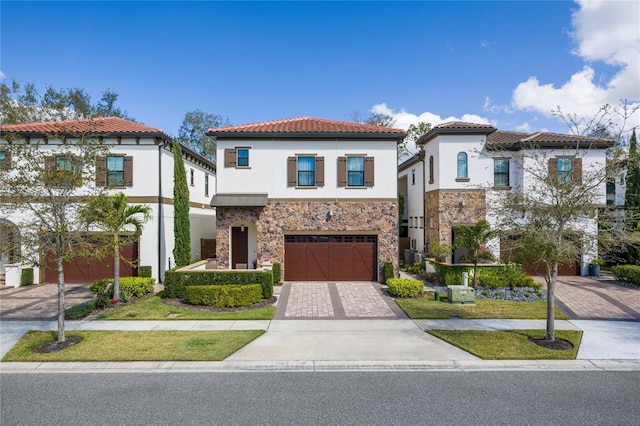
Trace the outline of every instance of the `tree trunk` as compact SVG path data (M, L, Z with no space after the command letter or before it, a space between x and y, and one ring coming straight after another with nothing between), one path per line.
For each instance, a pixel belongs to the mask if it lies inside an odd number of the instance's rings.
M548 287L547 292L547 323L545 340L551 342L555 341L555 298L554 294L558 271L558 263L554 262L551 268L549 279L547 283Z
M65 330L64 326L65 314L65 287L64 276L63 263L61 258L57 258L58 282L58 337L57 341L61 343L65 342Z
M114 252L113 256L114 262L114 294L113 298L118 301L120 300L120 256L119 243L114 244ZM117 241L117 236L116 239Z

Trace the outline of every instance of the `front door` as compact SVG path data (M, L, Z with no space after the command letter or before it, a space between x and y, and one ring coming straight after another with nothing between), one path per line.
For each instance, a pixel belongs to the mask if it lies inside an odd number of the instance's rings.
M232 227L232 236L231 240L232 248L232 269L248 269L248 227Z

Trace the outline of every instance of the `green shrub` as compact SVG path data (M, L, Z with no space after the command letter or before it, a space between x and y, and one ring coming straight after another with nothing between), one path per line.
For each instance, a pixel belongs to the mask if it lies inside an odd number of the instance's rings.
M91 313L96 307L96 300L92 299L73 306L65 310L65 319L70 320L80 319L85 317Z
M131 295L138 297L140 297L146 294L153 292L155 281L155 279L148 277L120 277L120 293L127 292ZM114 280L112 279L102 279L96 281L90 286L90 290L97 296L100 296L104 294L106 289L109 284L113 284ZM113 298L113 285L111 285L108 292L106 293L109 297L109 299Z
M282 279L282 267L281 263L277 262L274 262L272 266L273 278L274 284L279 284Z
M408 279L392 278L387 281L388 290L391 295L395 297L416 297L424 292L424 285L422 281L417 280L413 279Z
M23 286L33 285L34 283L34 269L32 268L24 268L21 270L21 274L20 285Z
M185 287L183 302L190 304L212 306L220 308L225 307L230 307L249 306L258 303L262 300L262 286L259 284L251 284L247 285L194 285Z
M419 263L415 263L412 265L407 266L407 272L417 275L424 275L425 271L425 263L423 262L417 262Z
M389 279L395 278L394 277L394 271L393 264L390 262L385 262L383 266L383 275L384 283L387 283Z
M265 271L251 270L206 270L186 271L167 270L165 273L165 285L163 297L170 298L183 298L186 287L194 285L212 285L214 286L234 284L238 285L259 284L262 286L262 298L267 299L271 298L273 294L273 272L269 270Z
M612 267L611 271L615 279L619 281L640 285L640 266L632 265L618 265Z
M519 265L511 265L489 266L478 266L478 286L493 288L514 287L530 287L536 290L541 289L542 285L535 282L532 277L528 276ZM469 272L469 283L472 283L472 267L464 265L450 265L438 263L433 263L437 280L445 285L458 285L462 284L462 272Z
M152 277L152 266L148 265L144 266L139 266L138 269L138 277Z

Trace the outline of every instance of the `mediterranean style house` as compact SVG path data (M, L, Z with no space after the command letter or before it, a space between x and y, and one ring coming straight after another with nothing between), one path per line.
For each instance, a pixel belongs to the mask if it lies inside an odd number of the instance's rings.
M135 265L147 265L152 267L152 276L161 282L164 271L172 266L172 253L174 245L173 224L173 141L162 130L116 117L107 117L90 120L78 120L7 125L0 126L0 165L7 171L20 167L19 158L11 158L11 150L8 143L16 138L38 145L39 149L49 151L54 164L58 164L56 152L60 150L61 140L72 141L80 132L90 132L93 139L108 146L108 155L99 158L95 168L95 186L107 187L110 193L120 191L126 194L131 204L144 204L151 207L152 217L145 225L138 242L124 249L123 254L134 266L126 262L121 263L122 276L136 274ZM216 166L213 162L182 146L190 194L190 212L192 256L198 259L215 255L215 211L210 205L216 185ZM112 261L100 261L77 258L65 265L65 282L91 282L97 279L112 276ZM16 215L8 217L0 217L0 231L16 239L20 236L21 217ZM18 250L12 248L0 253L0 277L18 260ZM36 268L36 282L57 282L57 271L46 268Z
M613 141L587 137L541 132L531 134L498 130L491 125L460 122L450 122L435 127L416 141L420 150L418 154L398 166L398 191L405 199L404 218L407 224L407 232L412 248L429 254L434 242L452 244L455 240L454 227L458 225L471 225L482 219L491 220L491 200L502 191L522 191L530 188L535 178L531 172L533 159L542 153L544 158L548 159L549 173L561 174L568 179L580 180L584 170L592 170L606 167L607 150L613 145ZM573 264L562 266L560 274L587 275L589 261L598 254L585 248L581 257ZM586 219L580 225L581 231L595 233L597 229L596 219ZM495 256L505 259L506 250L500 251L500 241L493 248ZM605 204L605 182L602 186L602 204ZM452 261L457 262L460 254L454 252ZM576 156L576 147L579 147L580 155Z
M234 269L253 268L267 262L281 262L285 280L307 281L324 280L378 280L383 262L391 262L397 272L398 219L397 198L397 146L406 136L403 130L376 126L305 117L210 129L207 135L217 141L217 158L225 161L218 170L217 189L211 205L216 208L217 265Z

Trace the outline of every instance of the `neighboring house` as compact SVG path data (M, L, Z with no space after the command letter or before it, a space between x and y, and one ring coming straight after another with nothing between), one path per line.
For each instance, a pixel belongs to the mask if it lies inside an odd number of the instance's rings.
M408 159L398 166L398 194L404 198L404 208L400 233L401 250L400 254L402 258L404 249L414 250L421 253L426 252L425 238L425 219L424 214L425 188L426 183L423 177L427 166L423 153L421 150L418 154ZM403 246L403 241L406 241L406 246Z
M399 190L407 194L406 201L410 235L416 240L416 249L420 249L419 241L421 205L424 205L424 236L425 252L429 253L435 241L450 244L455 242L454 227L458 225L472 225L483 218L491 221L490 208L492 197L501 191L522 191L530 187L534 179L527 166L542 150L549 163L550 173L561 173L572 179L582 179L582 170L605 167L607 150L614 142L593 138L543 132L531 134L498 130L490 125L459 122L450 122L435 127L416 142L421 151L418 155L399 166ZM575 264L563 265L560 274L587 274L589 261L598 254L585 251ZM595 233L598 229L596 219L587 219L579 225L583 232ZM411 174L414 170L419 171L422 162L425 168L423 181L417 184L418 188L413 189ZM508 261L507 241L502 241L502 252L498 241L493 248L494 254ZM418 216L417 229L411 234L411 216ZM451 260L455 262L459 261L462 253L457 251ZM602 190L602 204L605 204L605 183ZM524 158L524 162L514 160L515 156ZM580 156L576 156L576 147L580 147ZM418 192L423 184L425 192Z
M403 130L369 125L303 117L298 118L210 129L207 135L217 140L217 157L224 161L218 171L217 189L212 204L217 210L217 257L219 266L235 269L253 268L265 262L282 263L284 279L300 281L331 280L379 280L383 262L392 262L396 271L398 256L397 163L397 145L406 136Z
M151 265L153 277L161 281L165 270L172 266L174 241L173 228L173 163L172 140L163 130L115 117L93 119L7 125L0 126L0 163L5 169L20 168L19 160L11 157L7 144L7 137L18 137L39 145L39 149L51 151L51 157L55 158L56 150L62 137L71 140L80 132L90 131L93 138L110 146L109 155L97 160L95 186L108 187L110 192L123 191L129 198L130 203L150 205L153 215L145 225L138 242L124 249L123 254L136 265ZM216 164L183 147L185 165L190 192L190 213L192 256L199 259L211 256L215 253L215 211L210 205L216 186ZM90 282L96 279L112 276L112 261L99 261L77 258L65 265L65 282ZM19 238L21 217L0 217L0 232ZM35 275L38 282L57 282L57 271L43 268ZM0 274L4 273L5 265L18 260L18 252L5 250L0 256ZM136 274L136 269L122 262L122 275Z

